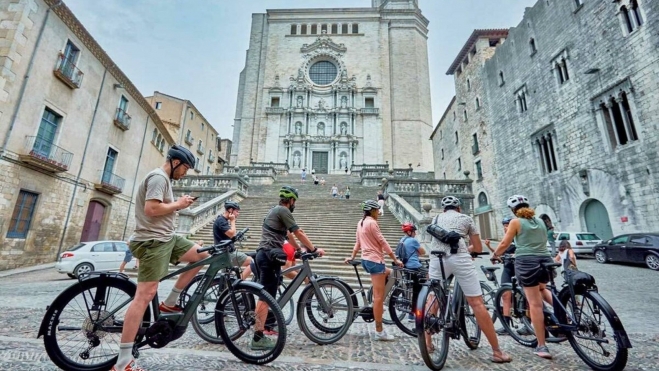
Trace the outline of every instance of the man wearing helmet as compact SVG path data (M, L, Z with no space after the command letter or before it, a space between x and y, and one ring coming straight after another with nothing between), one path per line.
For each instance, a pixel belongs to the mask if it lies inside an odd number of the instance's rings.
M272 297L276 298L282 266L286 264L288 257L283 247L287 239L295 248L299 250L295 237L311 252L318 252L320 256L324 255L324 250L316 248L296 222L292 214L298 197L297 190L289 186L283 186L279 191L279 204L270 210L263 221L261 238L255 259L259 275L259 282ZM264 332L266 319L268 311L266 304L259 301L256 307L257 320L255 326L255 332L250 345L252 350L269 350L274 348L275 342L265 336Z
M238 203L231 201L227 201L224 205L224 213L223 213L217 217L213 224L213 229L214 243L218 244L223 240L228 240L234 237L237 233L236 220L240 213L240 207ZM244 281L251 273L251 258L244 253L235 250L231 255L233 265L243 267L241 277Z
M419 259L419 255L423 255L427 253L415 237L417 229L413 223L407 222L403 224L401 228L405 235L399 242L404 250L405 259L404 260L399 255L399 257L403 262L405 268L411 271L419 271L422 266ZM413 290L412 311L408 316L408 322L412 322L415 320L413 315L416 303L421 286L418 275L410 272L409 276L413 283L412 288Z
M194 202L194 198L188 195L184 195L175 200L172 190L171 180L182 179L190 168L195 166L195 158L189 150L181 146L175 145L169 149L166 162L163 166L148 173L138 188L136 197L135 218L136 224L134 233L130 239L130 251L140 261L136 294L125 315L118 359L112 371L139 371L143 369L136 366L132 353L136 335L146 309L157 292L159 280L167 274L169 265L181 262L193 263L207 257L207 253L201 254L196 253L199 246L183 237L175 234L175 219L177 210L185 209ZM180 293L197 273L201 267L182 273L168 297L159 306L161 312L174 312L182 310L176 305Z
M460 200L452 196L445 196L440 203L445 211L434 218L433 223L447 231L458 233L461 237L457 245L457 251L451 251L451 245L440 241L433 237L431 243L431 251L441 250L447 255L443 257L444 272L448 278L452 273L460 286L476 318L478 324L492 348L493 353L491 360L497 363L509 362L513 359L499 348L498 338L491 318L484 304L479 279L469 252L482 252L482 247L479 232L474 223L472 218L467 215L461 213ZM429 264L429 275L431 279L442 279L442 274L438 257L432 255ZM470 251L465 241L468 236L472 251Z

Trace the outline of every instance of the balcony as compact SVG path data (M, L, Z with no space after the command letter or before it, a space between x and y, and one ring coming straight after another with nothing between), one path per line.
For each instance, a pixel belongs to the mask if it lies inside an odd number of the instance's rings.
M215 159L215 156L211 154L207 157L207 161L210 163L214 163Z
M55 76L59 78L63 82L72 89L80 88L82 80L84 75L82 71L79 70L71 60L67 59L63 53L59 53L58 57L58 61L56 67L54 71Z
M23 162L27 163L53 173L64 172L68 170L71 164L73 154L56 145L51 142L35 136L27 136L24 149L27 154L19 155L19 159Z
M204 152L204 147L202 145L198 145L196 149L197 153L201 155L202 155L206 152Z
M118 176L109 172L103 171L101 178L101 182L94 184L95 189L102 192L112 195L121 193L123 189L125 183L125 179Z
M193 145L194 141L194 138L190 135L186 135L186 138L185 136L184 140L188 145Z
M361 111L360 111L362 115L378 115L379 113L379 109L377 108L361 108Z
M129 130L131 122L131 116L126 113L123 109L117 107L114 123L117 127L124 131Z
M285 109L282 107L266 107L266 114L281 114L285 113Z

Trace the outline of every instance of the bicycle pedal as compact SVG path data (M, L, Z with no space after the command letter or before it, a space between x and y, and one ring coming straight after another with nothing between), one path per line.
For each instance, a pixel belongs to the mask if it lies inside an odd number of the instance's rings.
M564 337L548 337L546 338L546 342L551 343L560 343L568 340L567 337L563 336Z

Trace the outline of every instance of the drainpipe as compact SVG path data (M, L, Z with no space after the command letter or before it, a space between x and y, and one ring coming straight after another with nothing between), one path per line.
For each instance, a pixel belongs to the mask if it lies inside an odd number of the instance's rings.
M96 116L98 109L102 92L104 85L107 72L107 68L106 68L103 75L102 80L94 110L89 130L84 148L79 170L77 174L75 183L68 209L67 214L59 244L57 253L56 258L60 255L62 248L65 236L67 231L70 218L74 201L81 175L84 165L86 157L87 151L95 121ZM110 67L113 68L114 66Z
M180 134L178 143L174 143L180 145L183 141L184 133L187 120L189 105L188 107L188 102L186 99L185 104L185 106L183 110L184 114L183 121ZM194 141L193 144L194 146Z
M127 210L126 220L122 236L122 240L126 241L125 240L127 227L134 196L135 189L137 185L137 178L140 164L143 153L143 151L145 144L145 140L148 129L148 125L150 116L147 112L147 118L143 135L142 146L139 154L137 166L135 171L133 188L132 188L128 211Z
M6 148L15 124L17 117L19 111L25 94L26 88L32 69L37 51L40 44L45 27L50 14L50 11L62 4L62 0L60 0L46 10L45 16L38 34L33 53L31 54L26 73L22 82L19 93L19 97L11 117L10 124L4 137L2 146L0 149L0 156L5 155Z

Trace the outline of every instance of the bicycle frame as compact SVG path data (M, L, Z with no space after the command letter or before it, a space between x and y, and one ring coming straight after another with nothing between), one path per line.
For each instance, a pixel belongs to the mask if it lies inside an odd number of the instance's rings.
M303 285L305 279L308 278L316 293L320 292L320 288L317 277L312 271L308 259L303 256L302 259L302 263L291 267L281 272L281 275L294 271L300 271L280 296L278 300L280 307L284 306L293 296L299 287ZM329 310L329 306L323 295L316 295L319 302L323 310Z
M351 296L355 296L360 293L364 302L364 306L355 309L359 310L360 309L370 307L373 303L367 296L360 275L358 271L357 266L353 266L356 274L359 285L359 289L355 291ZM396 269L392 269L392 273L389 277L385 285L384 298L387 298L393 287L398 280L398 272Z

